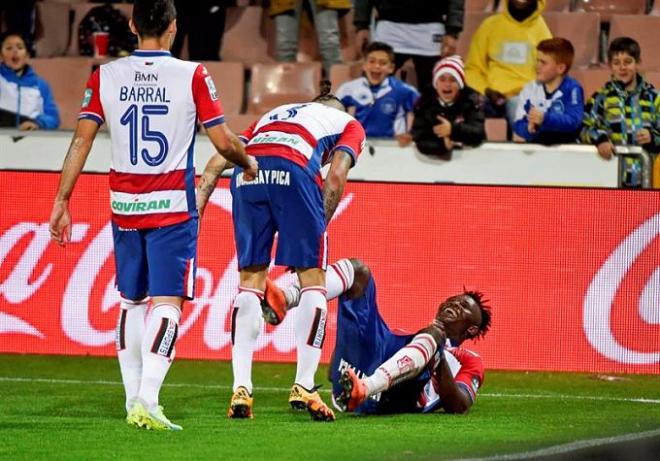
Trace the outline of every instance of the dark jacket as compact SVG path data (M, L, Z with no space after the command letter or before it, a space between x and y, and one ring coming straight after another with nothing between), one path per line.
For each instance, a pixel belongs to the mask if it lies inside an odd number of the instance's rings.
M448 34L456 36L463 30L464 8L465 0L354 0L354 24L357 30L368 29L371 20L372 8L376 9L378 13L378 19L401 23L407 23L416 24L421 23L440 22L444 24Z
M443 139L437 137L433 132L433 127L439 123L436 116L441 116L447 119L452 125L450 140L471 146L477 146L485 140L485 117L482 96L467 86L460 93L456 102L451 105L445 105L440 102L434 90L428 89L418 103L414 111L414 120L412 130L412 135L418 150L424 154L443 157L449 159L451 153L446 150Z

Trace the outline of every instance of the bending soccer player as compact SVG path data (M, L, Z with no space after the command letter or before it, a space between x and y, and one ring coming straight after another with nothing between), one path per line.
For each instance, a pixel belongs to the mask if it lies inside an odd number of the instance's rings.
M171 0L135 0L130 27L138 37L138 49L130 56L102 65L92 75L87 85L77 127L64 162L59 187L50 218L50 232L53 240L63 246L71 240L72 229L69 200L100 126L106 122L110 130L112 162L109 177L117 287L121 294L120 313L116 331L116 346L126 397L127 422L134 426L156 430L182 430L165 416L159 403L159 391L175 355L175 345L184 300L194 296L198 226L198 213L195 195L193 151L197 118L204 125L209 139L219 152L233 162L245 167L245 177L255 177L258 166L254 158L247 156L240 141L227 127L215 86L203 65L173 58L168 51L176 33L176 12ZM151 297L152 309L147 315L147 296Z
M441 408L450 413L464 413L471 407L484 378L483 362L477 354L462 347L445 346L447 342L459 346L466 340L482 337L490 328L491 314L480 293L468 292L448 298L439 307L435 317L429 325L415 334L393 334L379 315L376 303L376 287L368 268L356 259L343 259L330 266L326 276L328 299L340 296L338 314L336 347L332 357L330 372L335 405L340 409L364 414L402 412L429 412ZM294 285L283 291L269 281L262 309L266 320L273 324L281 323L288 309L295 307L299 297L300 288Z
M234 377L233 392L228 413L229 418L252 418L252 360L258 337L263 325L260 303L263 298L275 234L279 233L274 264L295 268L302 288L295 325L297 356L297 372L290 395L305 402L305 406L315 420L330 421L335 419L334 413L322 400L315 386L315 376L324 340L327 308L325 271L327 262L327 227L341 199L349 170L355 163L365 144L365 133L360 123L347 113L339 100L330 94L328 83L319 96L310 103L283 105L268 112L242 134L247 153L259 159L260 173L254 181L246 178L241 167L235 167L231 182L233 222L240 273L239 292L235 299L232 320L232 362ZM324 180L319 170L326 164L331 165Z

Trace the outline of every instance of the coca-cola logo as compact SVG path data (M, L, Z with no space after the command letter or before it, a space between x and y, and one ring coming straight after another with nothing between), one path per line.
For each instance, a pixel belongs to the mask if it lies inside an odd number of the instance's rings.
M612 331L611 316L617 291L625 277L639 256L660 234L660 212L644 222L624 239L615 249L597 272L586 293L583 306L583 326L587 339L593 348L609 359L622 363L640 365L660 363L660 350L652 352L643 352L632 350L619 342ZM660 264L653 272L642 288L637 304L640 319L650 325L660 325Z

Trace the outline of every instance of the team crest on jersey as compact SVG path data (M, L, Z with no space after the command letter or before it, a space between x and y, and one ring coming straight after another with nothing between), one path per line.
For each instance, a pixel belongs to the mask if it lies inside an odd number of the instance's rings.
M84 93L84 97L82 103L82 108L86 108L89 104L91 100L93 94L93 90L91 88L87 88Z
M205 78L205 82L209 91L209 94L212 100L216 101L218 98L217 91L212 79L210 75Z

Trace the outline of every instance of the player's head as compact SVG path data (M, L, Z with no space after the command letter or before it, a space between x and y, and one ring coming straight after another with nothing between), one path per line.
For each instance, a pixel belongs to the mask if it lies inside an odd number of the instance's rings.
M149 38L163 39L167 39L172 42L176 31L176 10L172 0L135 0L130 25L132 31L142 40Z
M320 91L319 95L315 97L312 101L318 103L346 112L346 109L344 105L335 95L331 93L331 82L328 80L322 80L320 84Z
M15 72L19 74L22 73L26 66L29 58L26 42L21 34L12 32L1 34L0 39L0 61Z
M490 328L491 320L491 308L486 303L483 294L477 291L466 291L462 294L450 297L443 302L439 307L436 316L437 319L443 322L448 338L459 344L466 340L483 337Z
M390 75L394 72L395 66L395 57L393 49L390 45L380 42L372 42L367 46L365 60L362 69L367 79L371 85L379 85Z

